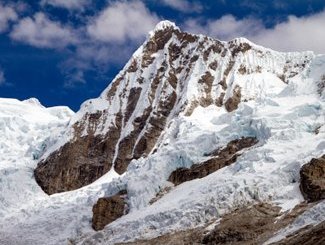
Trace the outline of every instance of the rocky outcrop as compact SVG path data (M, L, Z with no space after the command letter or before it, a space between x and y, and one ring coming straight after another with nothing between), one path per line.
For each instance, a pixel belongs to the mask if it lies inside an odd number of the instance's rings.
M203 107L205 107L211 105L213 102L212 95L211 97L212 85L215 78L212 76L210 72L206 72L201 78L198 82L202 87L202 89L204 92L200 100L199 104Z
M151 205L160 199L165 195L171 191L172 189L172 187L170 186L168 186L162 189L157 193L156 192L156 196L149 201L150 206Z
M252 137L243 138L237 139L229 142L226 147L217 150L211 153L213 157L204 162L197 164L192 165L191 168L179 168L172 172L168 180L176 185L180 184L184 182L199 178L202 178L218 170L235 162L237 158L240 154L238 152L245 148L250 147L254 145L258 142L256 138Z
M223 216L219 222L214 221L216 224L212 229L213 223L209 223L204 226L199 227L167 234L148 240L141 240L123 244L136 245L153 245L157 244L180 245L200 245L204 244L215 245L243 245L262 244L272 237L273 237L276 232L290 224L299 215L305 211L308 206L303 204L297 206L288 213L281 213L281 208L267 203L261 203L237 209L230 213ZM319 232L323 228L317 228L313 233L316 237L319 236ZM295 243L297 244L305 244L303 243ZM299 241L306 241L304 240L296 240Z
M276 226L275 222L280 213L280 207L275 207L269 204L258 204L260 205L255 205L249 208L237 210L231 214L227 215L222 219L221 223L217 226L209 233L203 237L202 242L204 244L214 245L215 244L251 244L260 239L262 235L269 231L274 231Z
M132 245L202 245L201 241L203 230L204 229L191 229L189 230L176 232L176 233L164 235L154 238L150 240L140 240L132 242L124 243L117 243L114 245L127 245L125 244Z
M323 157L318 158L314 158L308 163L303 166L300 171L300 188L306 200L313 202L325 199L325 155L321 156Z
M320 96L324 93L325 89L325 75L322 75L319 82L317 84L317 91Z
M308 245L321 245L325 244L325 235L324 237L325 231L325 222L321 222L321 223L315 226L309 225L299 230L282 240L278 242L274 243L271 244L273 245L295 245L299 244Z
M107 197L99 198L97 202L93 207L92 212L93 210L92 226L94 230L99 231L97 230L102 230L105 226L109 224L122 216L127 213L127 205L125 200L126 196L126 192L122 191L116 195L109 197Z
M228 112L231 112L237 109L239 104L241 100L241 90L239 86L236 86L233 91L233 93L232 97L229 97L225 103L225 107Z
M121 119L120 115L116 115L115 122L115 126L110 127L106 135L105 136L95 135L93 131L88 130L89 134L86 136L80 136L83 128L77 124L75 126L75 140L67 143L58 150L52 154L46 159L40 162L34 172L34 175L37 182L47 194L52 194L72 190L79 188L93 182L104 174L109 171L112 166L112 161L114 156L115 146L120 136ZM94 121L97 123L102 114L96 113L98 114L86 114L90 123Z

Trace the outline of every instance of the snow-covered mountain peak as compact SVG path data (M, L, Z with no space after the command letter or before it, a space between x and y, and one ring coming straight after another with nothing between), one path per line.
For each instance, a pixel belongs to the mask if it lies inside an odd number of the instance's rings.
M289 86L300 88L302 84L307 83L308 72L315 55L309 52L297 53L286 53L276 52L256 45L244 38L238 38L228 42L224 42L201 35L195 35L180 31L172 22L164 21L158 24L154 32L135 53L109 86L105 89L99 98L87 101L82 105L81 109L71 121L67 133L68 137L45 155L36 174L41 185L47 185L48 193L77 188L90 183L114 167L115 171L121 174L125 172L131 160L148 156L157 150L168 125L183 116L190 117L196 109L212 107L229 112L236 111L241 104L251 101L259 101L272 98ZM70 167L79 169L75 177L68 180L69 184L45 178L43 172L55 164L63 165L55 169L52 177L55 179L62 175L62 171L70 171ZM91 160L100 164L92 165L94 173L89 179L79 178L78 175L87 175L89 170L83 166L88 165L89 159L88 155L79 155L80 159L75 158L71 153L77 150L77 146L84 145L86 152L91 150ZM314 82L309 89L313 94L316 86ZM93 145L90 141L95 137L99 145ZM100 144L104 144L100 150L105 157L97 153ZM71 166L65 164L68 158Z
M37 98L30 98L25 100L22 102L35 105L40 107L44 107Z
M169 29L180 30L178 26L177 27L175 23L168 20L162 20L164 21L160 21L150 33L154 33L159 31L163 31L167 29Z
M325 78L325 56L316 56L311 52L278 52L256 45L244 38L239 38L225 42L201 35L195 35L181 31L170 22L162 22L133 55L125 66L98 98L86 101L68 123L70 112L61 107L43 108L34 103L26 103L15 100L0 100L0 129L7 138L0 143L0 156L5 156L5 169L0 173L7 184L19 179L13 187L0 189L0 200L3 222L0 226L0 244L61 244L114 244L135 239L150 238L187 229L219 224L220 219L230 212L257 204L262 216L268 213L268 206L273 205L272 218L281 219L296 205L305 201L299 189L301 166L325 154L325 102L324 98ZM316 224L324 220L324 200L303 215ZM91 229L91 220L104 229L100 234ZM321 166L324 160L316 160L316 166ZM98 198L105 196L97 204L92 208ZM274 230L266 235L263 239L272 236ZM301 226L302 222L298 219L295 226ZM36 185L35 180L40 185L47 195ZM39 159L38 165L34 171L36 161L32 159ZM20 194L17 206L17 189ZM309 182L308 169L305 176ZM285 212L275 214L274 210ZM29 233L29 240L23 239ZM271 225L278 223L272 219Z

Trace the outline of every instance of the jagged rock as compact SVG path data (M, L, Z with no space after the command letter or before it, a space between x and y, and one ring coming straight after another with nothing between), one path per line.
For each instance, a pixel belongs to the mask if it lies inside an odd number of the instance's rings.
M243 75L247 73L247 69L246 68L242 63L240 67L238 70L239 73Z
M126 192L124 191L123 191L118 194L110 197L107 197L99 198L97 202L93 207L92 212L93 210L92 226L94 230L99 231L97 230L102 230L105 226L114 221L122 216L127 213L125 200L126 196Z
M178 185L184 182L199 178L202 178L218 170L235 162L239 154L238 152L243 149L250 147L254 145L258 142L256 138L253 137L239 138L228 143L226 147L222 149L218 149L218 150L210 154L214 156L212 158L204 162L197 164L192 165L191 168L179 168L171 173L168 180L177 185Z
M215 106L221 107L223 105L223 101L225 94L223 91L218 98L217 97L215 104L217 105Z
M202 229L191 229L189 230L176 232L176 233L164 235L158 237L150 240L140 240L132 242L124 243L117 243L114 245L127 245L125 244L132 245L202 245L201 241L202 233Z
M198 82L202 87L202 89L204 92L201 98L200 99L200 103L199 103L202 107L206 107L212 104L213 102L213 100L211 94L212 86L214 79L210 72L206 72L201 78Z
M58 165L50 164L46 164L46 162L41 162L35 170L35 178L38 184L43 187L43 189L46 193L51 194L58 192L63 192L69 190L78 188L92 182L101 176L110 169L111 165L109 158L104 150L106 142L102 141L101 137L94 137L93 139L82 137L74 144L68 143L62 147L60 155L51 155L47 160L47 162L57 161ZM54 174L58 178L51 179ZM67 163L71 164L67 168Z
M69 142L64 145L58 150L52 154L46 159L40 162L34 172L34 175L37 182L47 194L52 194L76 189L91 183L110 170L112 163L113 155L117 141L120 136L121 117L118 114L115 119L115 126L110 128L105 136L95 135L89 130L89 134L86 136L81 136L82 129L76 125L75 129L76 134L74 142ZM90 114L86 115L91 125L94 120L98 124L98 118L103 115L95 114Z
M149 204L153 204L154 203L160 199L165 195L171 191L172 189L172 187L170 186L168 186L164 188L157 193L156 192L156 196L149 201Z
M305 211L308 206L304 204L298 205L288 213L281 213L281 208L267 203L261 203L245 207L239 208L228 214L222 217L220 222L219 222L211 229L212 224L208 223L204 226L197 227L192 229L185 230L167 234L148 240L140 240L128 243L120 243L118 244L141 245L153 245L157 244L176 245L195 245L204 244L215 245L219 244L226 245L243 245L262 244L273 236L276 232L290 224L299 215ZM319 230L322 230L317 228L317 235ZM302 243L295 243L298 244L304 244ZM293 245L294 243L288 243Z
M318 86L317 90L319 95L321 96L325 90L325 75L322 75L319 82L318 81L317 88Z
M280 207L275 207L269 204L259 204L251 207L238 210L224 217L219 225L215 227L213 231L203 237L202 244L250 244L254 243L257 239L262 234L269 230L274 230L276 225L274 224L276 219L279 215L280 211Z
M314 158L308 163L303 166L300 171L300 180L301 178L300 187L302 193L307 200L313 202L325 199L325 155L321 156L323 157L317 158L319 159Z
M225 107L228 112L229 112L233 111L237 109L241 99L241 90L239 86L236 86L233 91L233 96L227 99L227 101L225 103Z
M325 243L325 235L324 237L325 231L325 222L321 222L321 223L315 226L309 225L299 230L282 240L278 242L274 243L271 244L273 245L295 245L299 244L308 245L324 245Z

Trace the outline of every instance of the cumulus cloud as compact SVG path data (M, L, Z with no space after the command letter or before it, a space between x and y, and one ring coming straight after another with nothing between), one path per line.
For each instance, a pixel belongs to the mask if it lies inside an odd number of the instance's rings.
M88 23L85 27L86 32L79 33L83 40L75 46L73 53L70 54L70 57L60 64L60 69L66 78L65 87L74 87L86 83L86 72L95 71L100 78L102 74L106 74L107 70L114 64L124 64L130 56L130 55L144 39L148 32L153 29L155 25L159 22L159 18L147 8L142 1L135 0L133 1L113 1L100 12L96 15L89 19Z
M82 45L77 46L75 51L70 57L60 64L59 68L66 79L65 84L64 84L66 88L72 88L86 83L86 78L87 72L95 72L96 76L101 78L103 80L107 80L107 71L112 67L117 64L122 65L130 58L130 54L135 50L135 45L115 44L108 45L104 43L85 43Z
M325 10L323 12L308 16L301 17L289 16L287 20L276 25L272 28L266 28L261 21L262 20L251 18L237 19L231 15L226 15L216 20L209 20L205 23L203 23L197 19L193 19L187 20L184 24L184 29L192 32L205 34L223 40L229 40L239 36L243 36L258 44L280 51L300 51L311 50L317 53L325 53L325 30L324 26L325 20Z
M251 37L253 41L278 50L285 51L296 51L311 50L317 53L321 53L325 54L325 30L324 26L325 22L325 11L314 15L299 18L294 16L290 16L286 22L280 23L270 30L265 28Z
M89 4L89 0L42 0L41 3L41 5L49 5L60 8L64 8L70 10L83 10L85 6L86 6Z
M142 1L136 0L131 1L111 1L108 6L96 15L91 17L87 17L88 22L83 26L79 27L75 27L50 19L44 12L39 12L33 15L20 19L13 27L10 36L13 40L25 43L32 46L40 48L49 48L60 49L66 58L64 61L59 64L59 68L66 79L65 86L70 87L86 83L86 73L93 71L98 75L106 73L110 66L109 64L122 64L127 61L130 55L143 40L147 34L159 21L157 15L149 10Z
M10 21L16 21L18 18L18 16L16 12L13 7L9 6L5 6L0 3L0 33L5 31L8 29L8 25Z
M201 12L203 8L202 5L196 2L190 2L187 0L162 0L161 2L162 4L178 11L186 13Z
M4 84L6 80L4 74L3 70L0 69L0 86Z
M105 42L124 42L128 40L137 40L144 37L155 25L159 20L157 16L149 11L146 7L143 2L135 0L137 1L125 1L112 3L97 16L92 21L87 28L88 34L93 38Z
M14 26L10 36L14 40L26 43L33 46L41 48L63 48L69 45L77 43L77 39L74 32L71 28L62 26L59 22L51 21L44 13L38 12L33 17L27 17L22 19Z
M185 30L199 34L205 34L223 40L229 40L236 37L241 36L250 36L264 28L262 21L251 18L245 18L238 21L234 16L230 15L226 15L216 20L208 20L205 24L200 23L200 20L196 19L190 19L186 21L184 26Z

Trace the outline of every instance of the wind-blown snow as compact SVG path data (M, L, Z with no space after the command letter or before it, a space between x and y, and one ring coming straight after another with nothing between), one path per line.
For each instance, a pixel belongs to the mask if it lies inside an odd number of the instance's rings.
M229 113L222 107L210 106L205 108L197 107L191 116L182 115L170 119L168 127L159 140L156 153L131 162L126 173L121 176L111 171L95 182L78 190L48 196L44 194L34 181L32 176L36 161L32 159L40 157L45 147L51 152L64 143L70 135L52 138L50 134L60 135L67 124L72 124L80 119L87 112L92 112L108 107L103 97L85 102L79 112L68 122L72 113L66 108L44 108L33 100L22 102L14 100L0 99L0 189L0 244L64 244L70 239L80 244L88 242L107 244L141 238L149 238L175 230L194 227L216 218L238 207L255 202L270 202L281 206L283 210L288 210L304 200L299 190L299 169L312 158L325 154L325 97L318 94L317 83L325 73L325 56L316 56L310 52L302 53L279 53L265 49L269 52L265 59L258 59L253 55L239 56L240 62L263 67L262 73L253 73L246 75L232 74L233 86L238 85L242 88L242 101L237 110ZM206 159L206 154L241 136L256 136L260 143L248 151L244 151L235 164L224 168L206 177L181 184L152 205L148 204L159 190L172 184L166 181L172 171L180 167L189 167ZM111 195L123 189L127 189L130 213L107 226L103 231L95 233L91 228L92 207L98 197ZM305 70L285 83L268 70L277 71L283 68L277 65L291 59L296 61L306 59L310 61ZM183 97L188 98L197 96L197 75L202 68L198 62L188 83L188 87ZM320 208L315 208L309 212L317 216L319 222L325 219ZM306 213L295 221L294 227L301 227L305 216L311 217ZM110 114L121 109L113 103ZM143 109L148 102L141 98ZM290 227L279 235L291 232ZM141 46L133 57L140 54ZM127 124L125 134L131 130ZM133 85L122 84L128 89ZM157 60L157 68L162 60Z

